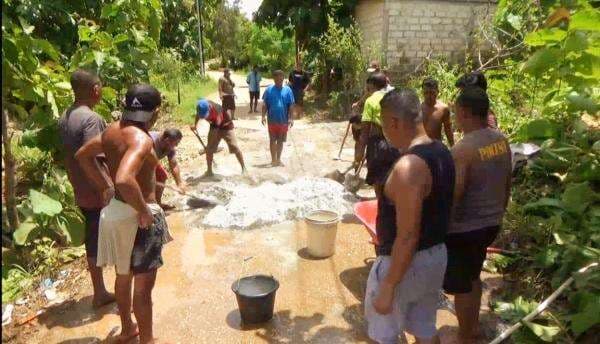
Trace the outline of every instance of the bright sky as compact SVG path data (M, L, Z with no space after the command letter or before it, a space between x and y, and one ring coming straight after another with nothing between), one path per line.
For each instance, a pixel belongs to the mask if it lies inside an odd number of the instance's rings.
M262 0L240 0L239 3L240 8L241 12L247 17L245 18L252 19L252 13L256 11L259 7L262 2ZM235 1L233 0L228 0L231 5Z

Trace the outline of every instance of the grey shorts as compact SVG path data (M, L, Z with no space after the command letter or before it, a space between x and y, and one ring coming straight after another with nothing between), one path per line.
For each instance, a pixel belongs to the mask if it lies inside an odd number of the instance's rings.
M380 281L384 279L390 267L391 256L379 256L372 267L368 278L365 299L365 317L368 323L368 334L370 338L380 343L397 343L398 335L405 331L416 337L424 339L433 337L436 333L436 315L438 307L439 295L443 283L447 260L447 253L445 244L440 244L428 249L416 252L412 262L402 280L396 287L392 313L384 315L377 313L372 304L377 295Z

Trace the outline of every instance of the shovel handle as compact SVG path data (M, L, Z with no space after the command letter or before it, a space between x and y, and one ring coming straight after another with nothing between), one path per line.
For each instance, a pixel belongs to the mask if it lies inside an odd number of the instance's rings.
M199 135L196 130L192 129L191 130L198 139L205 150L206 152L206 146L203 141L201 137Z
M351 124L352 123L348 122L347 128L343 139L342 142L340 149L338 153L338 159L340 159L343 148L349 132Z

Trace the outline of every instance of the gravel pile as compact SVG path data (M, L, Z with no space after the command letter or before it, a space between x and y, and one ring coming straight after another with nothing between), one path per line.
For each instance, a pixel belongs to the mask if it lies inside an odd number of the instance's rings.
M271 182L266 182L256 187L240 184L235 184L225 181L211 186L202 191L203 196L222 204L212 209L203 219L203 225L215 228L226 228L243 229L272 224L302 218L312 210L323 209L337 212L340 216L352 212L352 205L356 200L353 195L345 191L344 186L332 180L324 178L304 177L286 184L278 185Z

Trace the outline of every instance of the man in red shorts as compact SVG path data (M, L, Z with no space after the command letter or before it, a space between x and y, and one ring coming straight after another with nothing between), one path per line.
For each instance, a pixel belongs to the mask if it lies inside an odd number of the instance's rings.
M164 132L153 131L149 132L154 144L154 149L158 159L160 160L167 156L170 171L174 178L178 188L181 193L185 192L186 187L185 182L181 180L180 169L176 157L175 158L176 153L175 149L182 139L182 134L180 130L174 128L170 128L163 131ZM156 196L158 204L165 210L170 210L175 207L172 205L162 203L162 197L164 189L164 185L168 177L167 171L159 161L156 168L156 178L157 182L156 191Z
M272 161L272 166L282 166L281 157L284 142L286 141L288 128L293 127L293 113L290 117L290 111L295 103L295 99L291 88L283 84L284 74L280 69L273 72L273 77L275 84L268 87L263 94L263 105L261 122L265 126L265 115L267 118L270 143L270 149Z
M224 109L218 104L205 99L199 99L196 105L196 115L195 122L190 128L195 131L199 120L204 119L210 123L210 129L208 135L208 140L206 149L207 171L204 176L207 177L213 177L214 175L212 167L213 157L217 150L219 144L222 139L227 143L230 153L235 155L242 169L242 174L246 174L246 169L241 150L240 150L233 130L234 125L229 111Z

